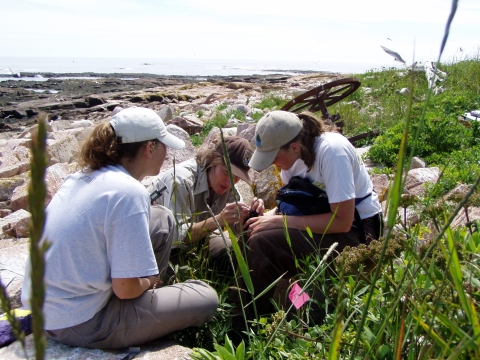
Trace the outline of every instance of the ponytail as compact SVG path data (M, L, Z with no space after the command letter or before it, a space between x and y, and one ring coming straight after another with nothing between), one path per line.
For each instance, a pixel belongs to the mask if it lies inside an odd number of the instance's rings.
M325 132L334 130L332 128L324 124L324 122L312 113L308 111L306 111L296 115L303 123L302 129L296 137L288 143L281 147L284 150L288 149L291 143L297 142L301 149L301 159L303 160L309 171L313 165L316 156L315 149L315 144L316 138Z
M114 130L108 121L106 121L96 126L88 139L83 145L78 162L78 165L82 171L90 171L97 170L105 166L119 164L122 158L126 158L133 161L141 148L150 141L121 144L120 139L116 135ZM160 141L156 140L149 140L157 143Z

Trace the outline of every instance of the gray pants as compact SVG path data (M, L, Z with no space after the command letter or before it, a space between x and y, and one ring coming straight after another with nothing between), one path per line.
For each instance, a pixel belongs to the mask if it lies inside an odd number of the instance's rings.
M54 340L68 345L104 349L117 349L139 345L185 328L193 326L200 326L212 318L218 305L218 298L215 290L202 281L192 280L182 283L147 291L139 297L134 299L122 300L113 295L105 307L101 310L91 319L81 324L68 328L47 331L47 336ZM172 213L163 206L158 205L151 208L150 234L155 255L160 273L164 273L170 254L171 245L174 237L174 219Z

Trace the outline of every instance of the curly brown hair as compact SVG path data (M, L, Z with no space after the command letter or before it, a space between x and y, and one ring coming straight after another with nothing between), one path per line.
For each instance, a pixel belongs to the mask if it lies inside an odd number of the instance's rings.
M83 144L78 162L78 166L84 171L90 171L97 170L105 166L119 164L121 160L125 158L133 162L141 148L149 142L160 143L157 139L133 143L121 144L120 139L116 137L114 130L108 121L106 121L96 126L87 141Z

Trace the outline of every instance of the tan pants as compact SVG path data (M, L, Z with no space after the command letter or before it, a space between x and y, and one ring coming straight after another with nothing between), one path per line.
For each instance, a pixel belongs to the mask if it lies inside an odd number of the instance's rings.
M105 307L101 310L91 319L81 324L68 328L47 331L47 336L54 340L68 345L104 349L117 349L139 345L185 328L193 326L200 326L212 318L218 305L218 298L215 290L205 283L197 280L191 280L182 283L147 291L138 298L126 300L121 300L113 294ZM150 235L160 274L164 272L169 260L171 246L174 236L174 219L170 211L159 205L151 208Z

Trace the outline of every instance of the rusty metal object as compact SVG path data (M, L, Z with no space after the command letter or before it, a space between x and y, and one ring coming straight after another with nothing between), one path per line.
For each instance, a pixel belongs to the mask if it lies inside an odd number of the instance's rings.
M334 122L341 117L338 115L334 115L338 118L332 118L327 109L327 107L336 103L356 91L360 86L360 81L355 78L346 78L333 81L329 83L321 85L298 96L283 106L281 110L299 113L303 111L322 112L322 119Z
M374 137L379 135L381 131L377 130L373 130L371 131L370 131L353 136L348 138L348 139L355 147L355 142L359 140L364 139L370 137Z

